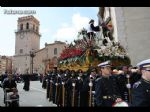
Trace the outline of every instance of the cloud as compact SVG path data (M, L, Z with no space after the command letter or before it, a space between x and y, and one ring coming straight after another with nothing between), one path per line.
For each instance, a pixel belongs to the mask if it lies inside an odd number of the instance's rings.
M62 23L61 27L62 26L63 27L67 27L70 26L66 23Z
M55 34L53 35L51 39L54 41L57 40L63 41L63 42L67 41L70 42L68 43L73 42L74 39L77 39L77 35L78 31L82 29L83 27L86 28L87 28L89 20L90 20L89 18L81 16L79 13L77 13L72 16L72 21L71 25L70 25L66 23L62 23L61 28L57 30Z
M84 27L87 27L88 23L90 19L86 17L82 17L79 13L75 14L74 14L72 18L72 22L74 27L75 27L76 30L79 30Z
M60 40L64 42L67 41L70 43L72 40L73 42L73 38L76 34L76 30L72 27L62 27L60 30L59 28L57 32L54 36L55 41L56 40Z
M47 28L44 28L40 30L42 34L43 33L47 33L51 31Z

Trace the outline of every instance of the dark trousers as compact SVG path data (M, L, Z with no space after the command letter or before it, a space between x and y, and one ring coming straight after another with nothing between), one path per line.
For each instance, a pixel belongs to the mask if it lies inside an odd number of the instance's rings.
M80 92L80 105L81 107L85 107L86 106L87 108L88 105L88 101L89 103L88 98L88 92Z
M29 81L25 81L24 83L24 87L23 88L25 91L29 91L30 82Z
M94 32L90 32L88 33L87 34L88 38L90 39L94 38L95 34Z
M42 88L46 89L46 80L43 80L42 87Z
M47 89L47 98L49 98L50 90L50 82L48 82L46 87Z

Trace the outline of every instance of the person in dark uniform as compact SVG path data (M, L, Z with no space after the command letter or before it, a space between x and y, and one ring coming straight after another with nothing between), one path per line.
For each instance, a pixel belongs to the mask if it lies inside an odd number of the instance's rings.
M141 79L141 74L140 70L136 67L134 67L130 70L131 76L131 86L132 88L133 84Z
M130 98L131 85L131 81L130 74L128 71L128 67L126 66L124 66L120 68L121 70L120 71L121 73L116 76L117 84L118 85L121 97L123 100L129 103L131 99Z
M30 87L30 76L28 72L25 74L24 75L24 79L23 77L24 81L24 85L23 89L26 91L29 91Z
M53 70L49 71L48 80L49 84L48 82L48 88L46 89L50 89L48 91L50 92L46 94L49 96L49 101L52 101L52 93L53 89L52 86L53 82L52 79L53 71L51 71Z
M100 67L101 73L102 76L98 78L96 82L95 93L95 98L96 106L103 106L112 107L112 105L116 102L122 101L121 97L119 93L118 87L117 86L115 76L114 78L111 74L111 68L110 61L105 61L107 62L104 62L98 65Z
M40 83L42 83L43 78L43 74L40 73Z
M70 71L68 68L67 70L65 70L63 75L62 76L62 82L63 84L62 85L64 90L63 93L64 96L63 97L64 99L62 107L63 106L68 106L69 96L68 84L68 80L69 80L71 76ZM63 100L63 99L62 98L62 100Z
M57 69L53 69L52 78L52 102L55 103L56 103L55 99L56 100L55 94L56 96L56 90L57 76Z
M51 73L50 71L47 72L46 85L46 98L51 98L50 97L50 85ZM49 99L49 100L50 100L51 99Z
M62 79L61 74L62 76L63 72L62 70L58 70L58 72L56 78L56 86L57 92L57 96L55 96L56 101L55 101L58 107L59 105L59 107L62 106L62 98L61 100L62 96L62 92L61 89Z
M92 91L95 91L95 86L96 72L97 74L96 68L92 68L87 71L88 72L89 72L86 78L84 79L82 89L80 92L81 104L80 103L81 107L88 106L89 106L90 98L89 100L90 96L89 98L90 94L93 94L89 92L90 90L90 86L92 89ZM92 82L92 87L91 85Z
M77 76L77 81L76 85L77 89L77 106L80 107L81 101L85 99L82 99L81 94L81 92L82 90L84 77L83 72L80 68L77 72L78 78ZM84 95L84 94L83 93L83 95Z
M148 106L146 107L150 106L150 59L146 60L145 60L137 64L137 68L138 66L141 71L142 75L142 76L140 80L133 85L132 96L132 102L131 106L135 106L133 107L140 106Z
M67 94L67 103L66 101L67 105L67 106L71 107L72 106L77 106L77 76L76 78L77 75L75 71L73 70L72 70L69 75L69 77L67 81L66 82L65 87Z
M80 107L81 100L82 100L84 99L80 98L81 96L81 92L83 84L83 74L81 69L79 70L76 72L75 72L73 77L71 81L72 81L72 106L78 107L76 106Z
M46 85L48 74L49 73L45 73L44 78L43 76L42 87L44 89L46 89Z
M65 84L66 96L67 96L66 99L66 106L71 107L71 102L72 88L72 75L71 71L67 71L69 70L66 71L70 73L67 73L67 76L68 78Z

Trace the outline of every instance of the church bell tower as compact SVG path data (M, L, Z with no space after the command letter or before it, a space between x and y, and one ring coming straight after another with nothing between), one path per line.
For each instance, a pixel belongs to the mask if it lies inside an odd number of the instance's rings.
M14 64L14 69L15 69L17 73L19 73L23 74L28 71L28 73L31 73L31 68L32 70L31 63L32 62L31 60L32 56L31 58L31 52L34 52L40 49L40 36L41 38L39 31L39 27L40 25L38 20L33 16L24 16L26 17L22 17L18 18L17 24L18 23L16 32L15 33L16 38L15 41L15 47Z

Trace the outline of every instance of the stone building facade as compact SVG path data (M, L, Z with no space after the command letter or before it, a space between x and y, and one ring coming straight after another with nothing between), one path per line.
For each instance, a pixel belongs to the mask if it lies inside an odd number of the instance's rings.
M40 49L40 40L39 25L40 25L38 20L35 17L31 16L24 16L26 17L22 17L18 18L18 20L17 31L15 32L16 36L15 47L15 52L13 66L17 73L24 73L28 71L28 72L32 71L30 70L31 68L31 62L30 64L31 60L30 53L32 51L36 51Z
M58 59L62 51L65 47L63 46L66 46L66 43L58 41L53 42L55 43L48 44L46 43L44 48L39 50L40 51L36 51L35 53L34 62L34 67L33 65L34 72L43 73L44 73L49 70L54 69L52 68L57 67L58 63Z
M45 44L45 48L41 49L40 48L40 38L41 36L39 32L40 23L39 22L34 16L24 16L26 17L22 17L18 18L18 23L16 33L15 31L16 36L15 47L15 54L13 58L13 71L15 71L17 73L23 74L27 72L32 73L32 69L34 73L35 72L45 73L46 67L48 67L48 62L49 64L49 69L50 67L50 62L52 66L57 66L57 59L59 57L62 50L63 49L64 49L65 44L64 42L56 41L54 43L50 44ZM32 52L35 55L32 59L31 54ZM32 61L33 58L33 63ZM55 59L56 61L54 61ZM33 70L32 68L33 66Z
M150 8L148 7L101 7L100 6L98 16L100 21L100 16L104 16L106 18L108 15L111 16L114 29L114 33L115 41L118 41L123 45L127 52L131 60L131 64L134 66L139 62L145 59L146 59L150 58L150 36L150 17L149 12L150 14Z
M6 70L8 73L12 73L12 57L4 56L0 56L0 74L1 76L4 72L5 73Z

